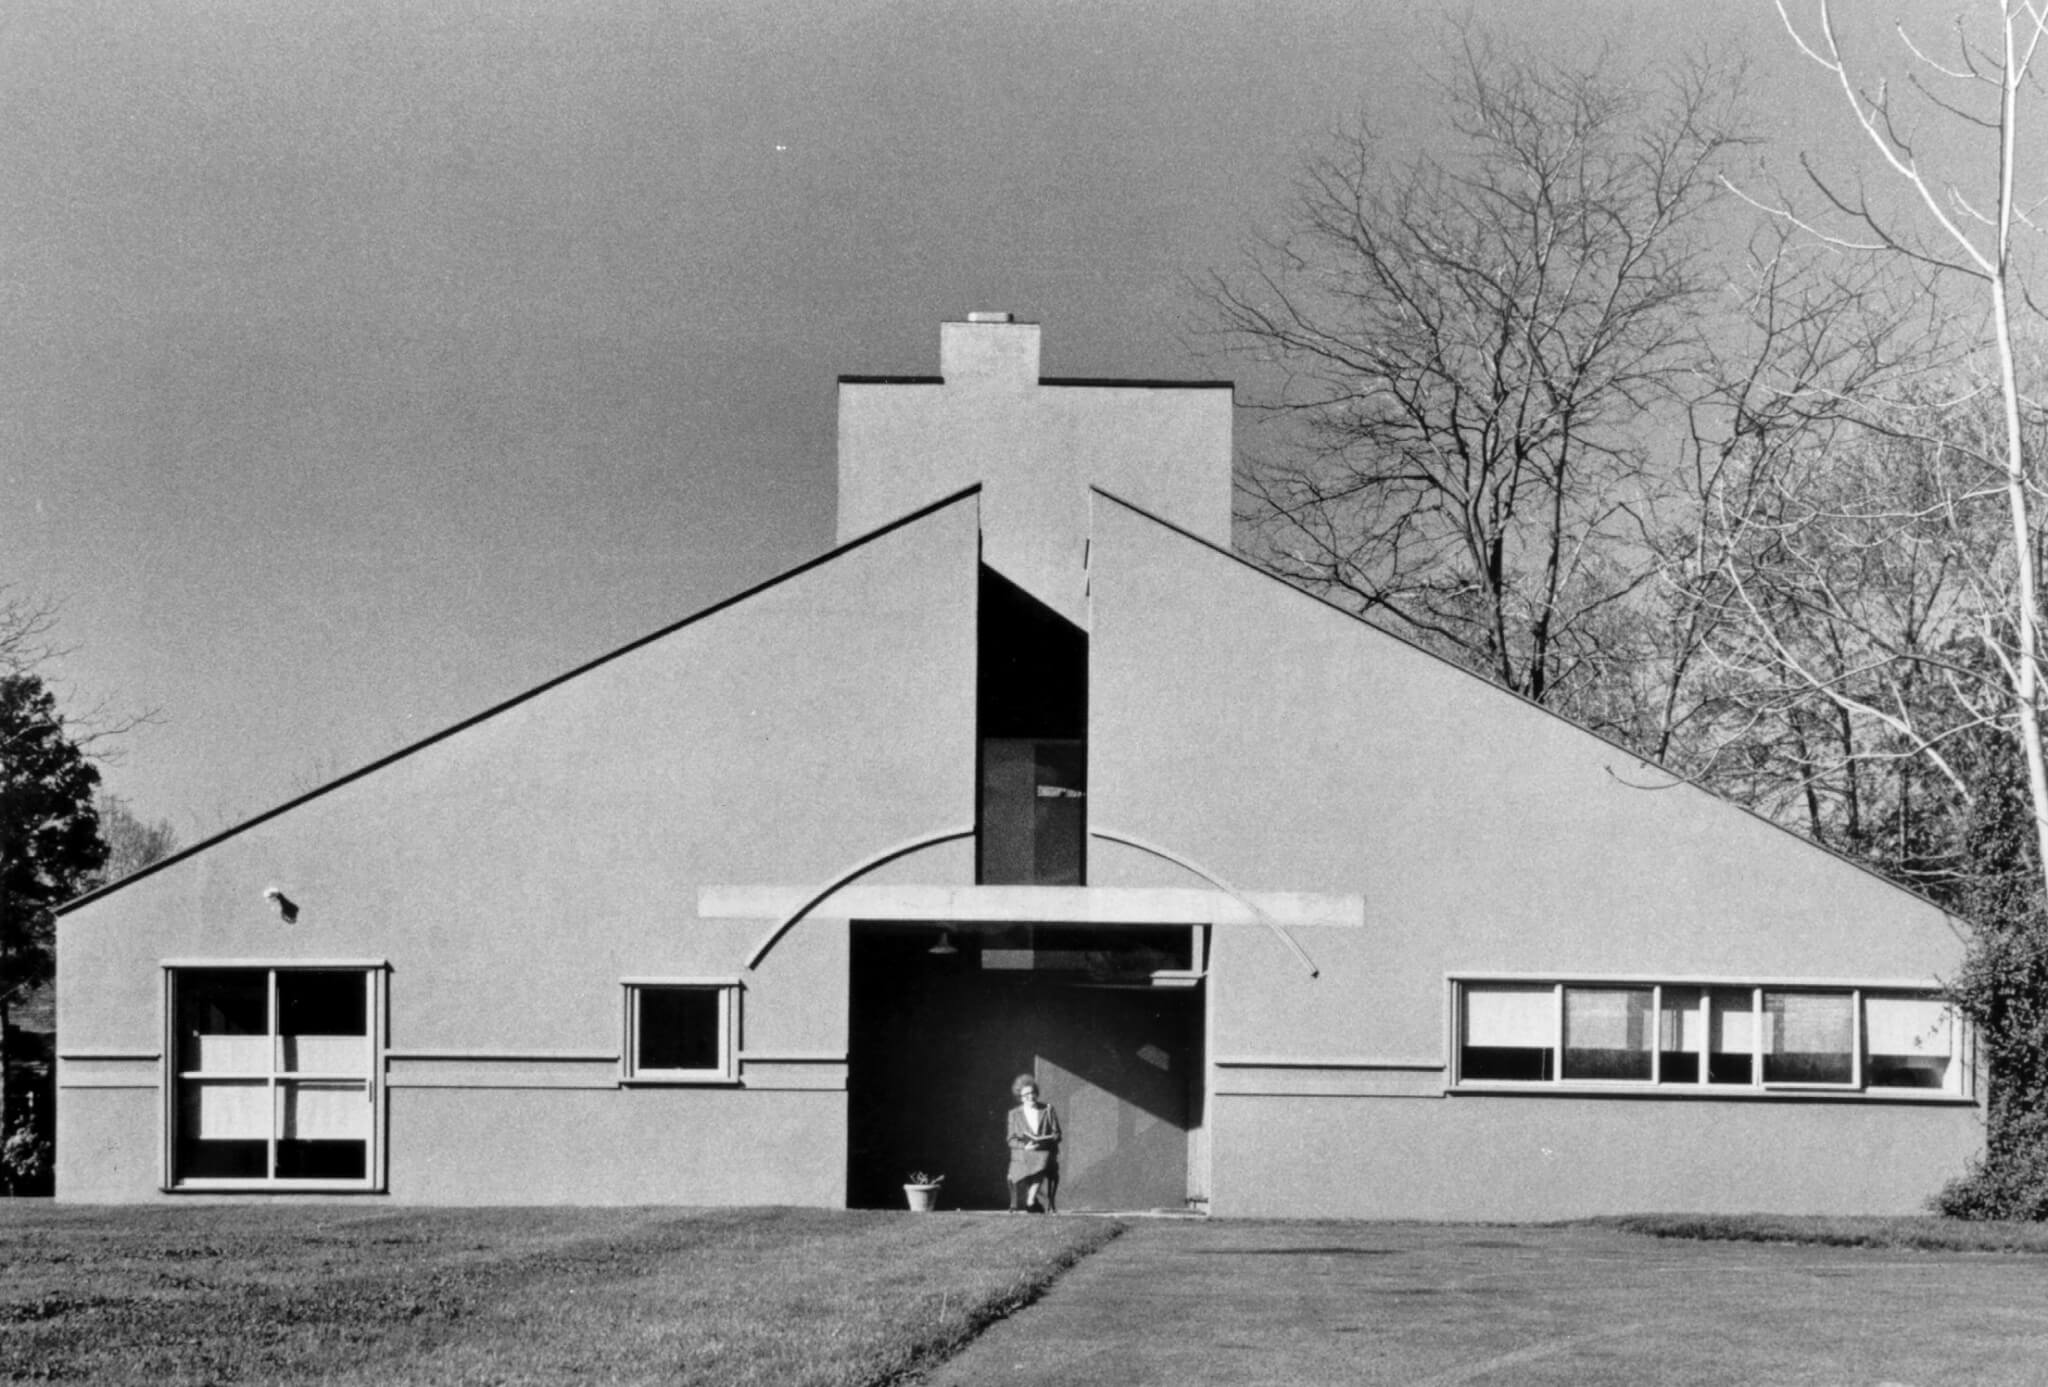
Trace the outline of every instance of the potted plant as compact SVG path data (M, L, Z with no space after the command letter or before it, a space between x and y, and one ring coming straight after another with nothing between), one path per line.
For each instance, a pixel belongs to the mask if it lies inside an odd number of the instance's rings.
M908 1175L904 1188L910 1212L931 1212L935 1208L938 1189L944 1178L943 1174L930 1175L922 1171L912 1171Z

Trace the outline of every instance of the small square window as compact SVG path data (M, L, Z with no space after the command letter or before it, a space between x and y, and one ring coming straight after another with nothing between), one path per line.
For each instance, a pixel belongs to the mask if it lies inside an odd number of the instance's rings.
M727 1082L736 1078L737 982L727 981L649 981L626 983L626 1080L646 1082Z

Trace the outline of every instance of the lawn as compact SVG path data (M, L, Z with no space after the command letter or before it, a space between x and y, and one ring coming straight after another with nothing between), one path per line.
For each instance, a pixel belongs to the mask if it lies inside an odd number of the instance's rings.
M530 1382L854 1384L881 1382L944 1356L989 1322L1034 1299L1062 1270L1122 1230L1106 1220L788 1210L565 1209L399 1210L323 1205L70 1208L22 1201L0 1205L0 1378L105 1383L526 1383Z
M1218 1221L1138 1222L1103 1255L1081 1263L1029 1312L997 1324L930 1376L929 1387L1063 1387L1108 1382L1123 1387L1424 1387L1726 1387L1727 1383L1790 1386L2042 1387L2048 1376L2048 1258L2024 1254L1645 1238L1604 1224L1520 1225Z
M1592 1220L1625 1231L1663 1238L1901 1249L1929 1251L2048 1253L2048 1224L2008 1222L1969 1222L1931 1216L1907 1217L1832 1217L1768 1215L1691 1215L1643 1214Z

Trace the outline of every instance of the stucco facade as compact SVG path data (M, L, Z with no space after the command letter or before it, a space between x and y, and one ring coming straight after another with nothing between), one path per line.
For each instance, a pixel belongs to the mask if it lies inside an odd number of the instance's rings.
M124 1201L257 1191L412 1202L888 1203L910 1167L945 1170L953 1204L1000 1204L1007 1078L1030 1069L1065 1118L1065 1206L1194 1208L1222 1215L1528 1218L1640 1209L1910 1212L1982 1143L1967 1040L1930 999L1963 953L1957 925L1929 904L1252 568L1229 552L1230 398L1226 387L1041 381L1036 327L999 320L945 325L940 378L841 383L840 545L822 558L76 904L59 923L59 1198Z

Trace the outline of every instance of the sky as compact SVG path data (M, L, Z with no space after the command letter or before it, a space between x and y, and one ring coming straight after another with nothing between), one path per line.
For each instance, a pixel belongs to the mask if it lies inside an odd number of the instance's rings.
M690 0L434 0L298 5L110 0L9 6L0 40L0 585L59 602L65 655L47 668L71 708L155 715L121 740L106 785L191 843L829 548L836 376L935 372L939 321L990 308L1042 323L1048 376L1228 377L1187 331L1199 308L1189 283L1238 264L1245 236L1276 221L1305 148L1362 109L1396 140L1428 140L1429 72L1465 14L1517 52L1580 58L1606 45L1621 71L1673 61L1704 40L1749 52L1758 129L1787 142L1844 138L1766 3L1635 0L1296 3L694 3Z

